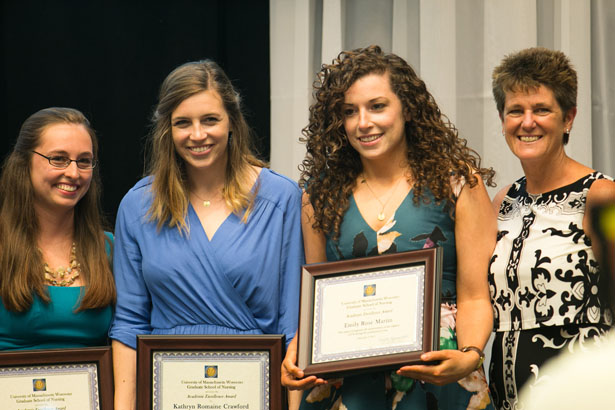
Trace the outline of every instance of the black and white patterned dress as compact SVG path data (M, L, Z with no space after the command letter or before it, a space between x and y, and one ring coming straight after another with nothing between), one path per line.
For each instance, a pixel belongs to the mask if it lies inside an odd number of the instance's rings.
M517 405L517 394L525 382L540 383L540 366L548 359L558 354L562 349L579 350L587 340L601 337L612 324L612 316L603 293L607 290L592 250L590 238L584 233L583 224L587 194L594 181L605 178L612 179L598 172L594 172L571 184L543 194L529 194L526 190L526 178L521 178L512 185L502 202L498 216L498 239L490 264L488 279L494 312L494 329L496 333L490 369L490 385L496 406L502 409L514 409Z

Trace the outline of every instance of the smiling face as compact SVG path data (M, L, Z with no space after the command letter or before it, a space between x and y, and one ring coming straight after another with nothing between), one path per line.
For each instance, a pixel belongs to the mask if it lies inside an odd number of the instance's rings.
M207 90L194 95L182 101L173 112L171 116L171 122L172 136L176 151L185 162L189 173L215 166L225 167L227 159L227 149L230 126L229 118L219 94L214 90Z
M34 193L34 203L36 208L55 212L65 210L72 210L89 189L93 173L93 169L80 169L74 161L66 168L62 169L52 166L46 158L32 153L30 175ZM68 123L59 123L48 126L44 129L39 139L39 143L34 150L47 157L56 156L61 156L73 159L93 158L92 140L85 127L81 125Z
M568 113L564 115L551 90L542 85L536 89L525 92L507 92L504 107L501 118L507 144L515 156L519 158L521 162L550 161L564 154L563 134L567 130L571 130L577 108L572 108Z
M344 117L344 127L349 143L360 155L362 160L391 159L395 156L405 158L407 150L404 125L409 119L403 113L401 102L390 86L389 75L385 74L370 74L360 78L354 82L344 94L344 103L342 109Z

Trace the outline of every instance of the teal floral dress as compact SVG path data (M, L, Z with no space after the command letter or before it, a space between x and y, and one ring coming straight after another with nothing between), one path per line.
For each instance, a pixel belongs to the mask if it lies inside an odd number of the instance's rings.
M455 331L456 305L456 261L454 224L444 204L438 206L428 192L429 204L414 205L412 191L406 197L395 213L379 231L375 231L365 222L352 196L340 229L340 237L338 241L327 238L327 260L332 261L378 255L438 246L444 247L444 258L441 313L440 349L458 349ZM376 372L328 381L328 385L318 386L304 392L300 409L336 410L350 409L388 410L425 409L493 409L483 369L472 373L460 381L443 386L432 385L396 375L395 372Z

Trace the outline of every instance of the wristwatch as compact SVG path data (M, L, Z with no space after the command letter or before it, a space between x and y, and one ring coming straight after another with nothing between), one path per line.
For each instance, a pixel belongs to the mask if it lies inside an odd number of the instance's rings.
M464 353L469 351L473 351L476 352L479 356L479 361L475 369L476 370L480 369L481 368L485 358L485 355L483 351L477 347L473 346L465 346L460 349L460 351Z

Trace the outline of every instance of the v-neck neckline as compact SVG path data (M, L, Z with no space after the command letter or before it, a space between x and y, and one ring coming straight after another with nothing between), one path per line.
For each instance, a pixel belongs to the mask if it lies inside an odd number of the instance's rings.
M233 216L238 217L232 211L227 215L219 225L210 238L204 228L198 215L191 202L188 201L189 210L193 215L197 222L200 229L208 243L210 244L219 236L218 233L229 220ZM262 174L266 168L261 168L250 190L251 193L256 188L259 183ZM255 200L256 198L252 199Z
M401 208L408 199L413 191L414 187L411 187L407 194L384 224L377 230L372 227L367 221L360 209L354 195L354 191L351 195L351 199L363 223L373 232L378 233L383 227L387 226L390 220L396 215L397 215L397 211Z

